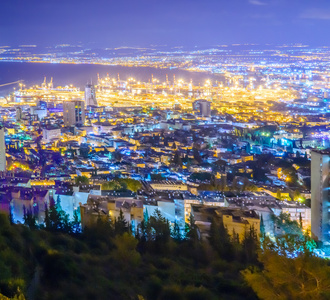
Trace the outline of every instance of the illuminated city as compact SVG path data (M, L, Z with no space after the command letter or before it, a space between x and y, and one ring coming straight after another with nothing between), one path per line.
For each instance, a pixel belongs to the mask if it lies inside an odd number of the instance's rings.
M330 45L324 39L330 18L330 5L322 0L318 4L264 0L240 0L234 3L211 0L207 2L182 0L168 3L138 3L128 0L126 4L96 0L92 5L86 1L59 4L52 0L42 5L33 0L28 4L5 4L1 16L6 28L0 29L4 39L0 41L0 300L79 299L188 300L205 299L330 299L330 180Z

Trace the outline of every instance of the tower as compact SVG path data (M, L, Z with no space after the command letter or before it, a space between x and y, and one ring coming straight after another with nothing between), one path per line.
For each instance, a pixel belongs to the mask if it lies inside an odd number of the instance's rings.
M193 102L193 110L195 111L199 111L200 114L204 117L210 117L211 115L211 102L203 99L200 99Z
M311 154L311 226L312 238L313 238L321 242L325 245L330 245L330 199L329 190L330 184L329 180L330 164L330 150L313 150Z
M189 86L189 90L187 91L192 92L193 91L193 87L192 80L190 80Z
M23 113L22 112L22 108L19 106L17 106L16 109L16 121L19 122L22 120Z
M0 172L2 172L6 171L6 151L5 140L5 136L4 127L1 126L0 129Z
M63 103L63 114L64 126L83 125L85 121L85 116L84 101L79 100L76 100L72 101L67 101Z
M95 90L95 86L92 84L87 84L85 87L85 107L92 106L97 106L96 94Z

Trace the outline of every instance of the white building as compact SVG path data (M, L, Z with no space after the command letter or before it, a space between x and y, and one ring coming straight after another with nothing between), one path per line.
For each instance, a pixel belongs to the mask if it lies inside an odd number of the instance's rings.
M274 133L273 138L277 140L277 141L282 139L297 140L301 139L303 138L303 134L300 132L288 132L284 130L281 130Z
M6 151L5 140L5 136L4 127L0 127L0 172L2 172L6 171Z
M60 138L61 134L61 128L51 126L47 126L49 127L43 128L43 141L46 143L48 143L52 141Z
M47 109L42 108L38 107L31 106L30 109L30 113L33 115L37 115L39 120L41 120L46 117L47 117Z
M312 214L311 227L312 237L326 244L330 244L330 212L329 191L330 185L329 181L330 163L330 151L324 150L313 150L311 156L311 208Z
M85 87L85 107L92 106L97 106L96 94L94 85L92 84L87 84Z

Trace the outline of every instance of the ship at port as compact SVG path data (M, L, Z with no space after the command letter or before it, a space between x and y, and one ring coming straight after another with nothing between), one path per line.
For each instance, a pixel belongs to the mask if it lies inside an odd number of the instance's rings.
M75 87L72 85L67 85L63 87L59 86L54 88L53 79L52 77L48 83L46 76L41 85L36 85L26 88L26 85L21 82L19 84L19 88L14 90L15 91L5 98L8 105L26 105L24 104L32 105L36 104L40 100L48 102L60 102L79 99L83 98L83 92L81 92L79 88Z

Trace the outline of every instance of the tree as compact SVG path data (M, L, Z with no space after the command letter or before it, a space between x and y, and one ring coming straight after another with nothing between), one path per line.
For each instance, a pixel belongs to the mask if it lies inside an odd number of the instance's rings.
M234 228L233 229L231 239L232 246L233 248L233 254L234 252L235 256L239 256L237 255L242 252L242 246L240 242L239 234L237 233L236 232Z
M121 178L120 180L119 178L119 183L123 185L124 184L126 184L126 188L131 191L136 192L143 187L140 181L129 178Z
M116 180L111 180L113 181L106 182L102 184L102 190L113 190L118 191L122 189L122 185Z
M289 214L288 214L281 212L279 216L273 215L271 217L273 222L276 227L281 229L283 235L284 234L291 234L302 235L302 232L300 227L297 221L292 221Z
M176 150L173 160L173 162L175 165L182 166L182 160L179 152L177 151Z
M303 200L300 192L297 188L294 192L293 196L293 200L296 201L301 201Z
M80 233L81 231L81 227L78 211L79 210L75 209L73 214L72 229L73 233Z
M114 259L115 262L119 262L121 266L124 270L130 270L130 271L135 268L140 264L141 258L140 254L136 251L137 243L138 245L138 240L133 237L133 236L126 232L121 235L115 237L114 242L116 249L112 251L112 255Z
M84 176L79 176L75 177L75 183L78 184L82 184L87 185L89 184L89 180L88 177Z
M139 250L142 253L146 252L147 248L147 243L152 239L151 236L151 229L150 225L148 221L148 217L146 215L143 220L138 224L137 231L137 237L139 241L139 246L138 244Z
M306 206L311 208L311 199L304 199L302 203L306 205Z
M44 224L45 222L45 228L50 231L60 231L68 233L72 233L72 225L69 218L69 215L62 210L60 202L60 196L58 195L56 203L55 202L53 198L50 199L49 209L46 203L45 216Z
M162 215L159 209L156 209L154 213L150 218L148 223L151 228L151 237L154 242L154 248L156 252L162 253L166 253L168 247L168 243L170 239L171 235L171 232L168 220L164 217Z
M259 248L259 244L258 237L256 233L256 231L252 225L248 230L245 230L243 242L242 240L242 254L243 262L248 263L257 264L258 262L257 251Z
M69 215L66 213L60 208L59 212L60 216L60 226L59 228L64 232L68 233L72 233L72 223L70 221Z
M23 207L23 214L24 224L33 229L37 228L36 218L32 213L31 209L26 209L24 205Z
M261 215L260 220L260 235L263 237L265 233L265 227L264 222L263 215Z
M128 223L125 218L123 212L121 208L119 214L118 218L115 219L115 225L114 223L115 230L115 234L119 234L120 235L124 234L124 233L129 231L129 227Z
M304 300L311 299L329 299L330 295L330 269L326 260L309 255L301 255L294 259L279 255L274 251L268 251L259 256L259 258L264 267L263 269L253 268L248 269L243 272L244 278L257 294L260 299L300 299Z
M16 295L12 298L10 299L13 300L23 300L27 299L25 297L19 288L17 290L17 294L14 294ZM0 300L1 298L1 293L0 295Z
M282 213L278 216L272 216L273 221L275 228L280 228L280 233L276 234L275 240L271 240L267 237L261 240L262 244L261 245L263 249L270 249L278 253L283 256L291 257L295 257L303 253L311 253L315 249L316 245L309 235L309 231L303 233L301 228L297 221L292 221L289 214Z
M140 242L139 244L139 248L141 252L167 253L168 247L168 243L171 237L171 231L169 223L167 219L163 217L159 209L156 209L151 217L145 216L144 220L138 225L137 235Z
M57 202L56 204L53 198L50 199L49 216L48 214L49 220L49 227L47 229L51 231L55 231L61 229L62 227L61 220L61 216L57 208L59 207L59 196L58 194Z
M256 192L258 191L258 187L256 185L252 184L248 184L246 187L246 189L247 191Z
M180 230L180 228L177 221L175 220L173 228L172 235L173 239L177 241L181 241L182 240L182 236Z
M209 236L210 243L217 252L221 258L228 260L230 260L234 258L233 247L229 234L222 221L215 218L213 218L211 222L210 233L210 238Z
M297 185L298 178L296 169L295 168L291 166L292 167L287 168L282 171L282 174L286 176L286 180L290 186L294 186Z
M188 223L184 224L186 225L185 228L186 238L194 243L198 242L199 240L198 230L196 225L195 222L194 216L191 213L188 220Z
M9 208L9 218L10 224L14 224L14 220L13 209L11 205Z
M48 205L49 204L45 203L45 215L44 224L46 229L49 229L50 227L49 211Z

